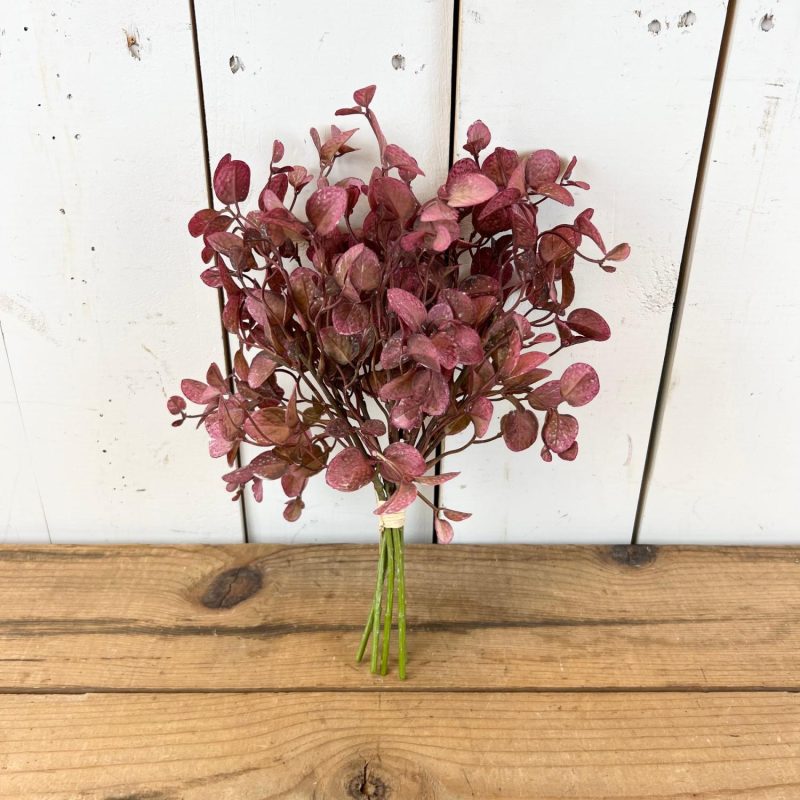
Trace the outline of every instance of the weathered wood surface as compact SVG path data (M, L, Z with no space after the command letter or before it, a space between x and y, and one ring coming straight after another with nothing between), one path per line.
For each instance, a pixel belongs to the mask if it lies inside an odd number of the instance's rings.
M690 6L681 0L647 4L575 0L549 2L468 0L461 2L455 142L459 156L469 124L479 117L491 128L494 145L523 149L552 148L565 158L578 157L575 176L592 184L591 192L576 192L576 208L544 209L538 223L572 220L583 207L597 208L594 220L607 242L629 241L633 254L612 276L586 265L576 267L576 307L588 305L608 318L613 338L606 344L587 343L561 353L548 365L558 377L570 361L588 361L598 369L602 390L592 405L578 410L581 454L575 462L541 463L538 446L513 454L500 441L446 458L442 470L462 470L462 476L441 487L446 506L475 513L457 526L459 541L475 543L525 542L628 543L633 527L676 286L726 9L721 0L699 0ZM715 487L713 468L698 474L692 490L698 495Z
M223 358L216 296L197 278L202 267L197 246L186 231L186 222L206 197L189 3L149 0L128 4L94 2L45 4L21 0L3 4L0 22L0 174L5 188L0 200L0 541L77 542L129 541L217 543L243 541L240 511L227 497L220 476L224 466L209 459L204 435L171 428L164 402L186 376L203 376L209 362Z
M374 679L352 659L372 591L376 553L370 546L286 547L261 545L217 547L0 547L0 691L184 690L399 689L714 689L762 687L800 689L800 553L797 549L410 546L407 561L410 637L410 680Z
M0 796L7 800L310 800L378 799L383 800L484 800L581 798L585 800L681 800L698 799L795 800L800 794L800 694L755 692L696 695L665 693L558 694L330 693L165 694L22 697L0 696Z
M729 53L719 100L700 212L690 260L686 296L653 471L643 515L640 542L668 542L777 544L798 542L796 521L800 513L800 417L793 408L800 386L797 322L800 310L798 273L800 174L800 3L785 3L768 8L756 0L741 0L736 6Z

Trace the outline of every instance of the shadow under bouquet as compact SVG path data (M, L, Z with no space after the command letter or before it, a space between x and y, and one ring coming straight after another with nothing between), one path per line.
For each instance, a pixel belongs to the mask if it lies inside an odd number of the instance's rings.
M223 477L235 500L249 486L257 502L263 498L263 480L279 480L287 499L283 517L296 522L304 508L303 493L310 479L323 472L329 486L346 493L367 487L375 493L380 544L375 589L356 657L360 662L369 646L372 672L386 674L396 606L399 677L405 678L407 663L403 528L405 511L417 499L431 506L437 541L451 542L454 523L470 515L441 506L421 490L451 481L458 473L439 470L446 455L501 438L511 451L524 451L541 439L541 459L574 460L578 453L578 420L564 409L586 405L599 391L598 375L589 364L573 363L556 379L547 365L555 352L582 342L608 340L610 327L596 311L572 306L578 259L609 272L630 253L627 243L607 249L588 208L572 220L541 231L536 220L542 204L574 205L573 190L590 188L573 177L574 156L564 169L557 153L544 149L525 155L499 146L482 158L492 136L481 120L470 125L464 150L471 155L455 162L433 198L417 198L412 182L424 172L406 149L388 142L371 107L374 85L354 92L354 105L335 113L364 116L377 140L380 159L367 182L355 177L331 178L335 163L352 150L353 131L332 126L327 140L310 130L319 158L318 168L282 165L284 146L275 140L268 174L252 211L240 207L250 196L251 172L244 162L224 156L213 173L213 188L221 207L196 212L188 230L203 241L204 283L223 292L222 323L239 343L228 375L213 363L204 380L183 379L181 393L203 410L188 415L185 397L172 396L167 403L176 426L193 417L208 431L211 457L225 457L233 469ZM258 449L247 465L240 462L244 443ZM489 434L495 406L502 407L498 432ZM466 441L448 452L444 440L458 434ZM580 249L590 240L593 256Z

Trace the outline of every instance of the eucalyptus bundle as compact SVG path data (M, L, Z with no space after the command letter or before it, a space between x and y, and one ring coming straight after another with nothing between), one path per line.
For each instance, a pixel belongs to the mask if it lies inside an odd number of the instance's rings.
M542 460L577 458L579 424L570 409L588 404L599 392L599 377L589 364L575 362L554 379L549 360L560 350L587 341L609 339L609 326L600 314L590 308L572 308L579 262L610 272L630 254L627 243L607 248L587 208L570 221L541 230L537 222L541 205L573 206L573 191L590 187L574 177L575 157L564 166L555 151L543 149L524 154L498 146L484 156L492 140L488 127L478 120L469 127L464 150L471 155L455 162L433 198L418 198L412 183L423 173L415 158L397 144L388 143L372 107L374 85L354 92L354 106L337 110L337 116L364 116L377 140L380 160L368 180L331 175L338 160L354 150L351 142L355 132L332 125L327 139L311 129L319 166L282 165L284 146L275 140L265 182L250 209L241 207L251 195L251 169L242 161L224 155L214 173L213 186L220 207L198 211L188 224L191 235L202 240L203 283L223 292L222 324L239 342L229 375L212 363L204 380L185 379L167 405L178 426L191 417L207 430L211 457L225 457L231 469L223 478L235 500L248 487L260 502L265 479L279 481L287 499L282 515L291 522L301 517L308 480L321 473L333 489L349 493L367 487L375 493L380 543L376 585L357 657L360 661L371 641L371 671L387 673L395 604L397 608L398 673L405 678L407 661L403 531L405 510L418 499L431 507L438 542L451 542L454 523L470 514L434 504L420 489L444 484L459 474L438 469L446 455L501 438L511 451L524 451L540 441ZM467 443L447 452L445 439L464 432ZM497 434L488 435L496 407L502 410ZM238 467L245 442L257 453ZM200 406L198 413L188 415L186 400Z

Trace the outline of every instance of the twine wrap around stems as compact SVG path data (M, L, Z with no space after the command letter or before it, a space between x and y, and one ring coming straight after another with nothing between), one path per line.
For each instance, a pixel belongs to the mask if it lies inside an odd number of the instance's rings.
M405 511L379 515L379 529L381 533L386 529L403 529L405 524Z

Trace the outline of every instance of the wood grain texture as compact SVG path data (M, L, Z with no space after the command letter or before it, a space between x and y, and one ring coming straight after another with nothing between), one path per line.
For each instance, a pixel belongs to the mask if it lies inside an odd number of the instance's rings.
M344 9L337 3L301 3L285 0L240 3L233 0L197 0L196 7L211 166L228 151L253 166L253 194L265 184L273 139L279 138L286 146L285 163L315 167L316 153L308 132L313 125L326 135L331 123L360 130L350 143L360 149L335 166L333 180L352 174L367 180L379 157L373 136L364 118L334 116L335 109L351 105L353 90L374 83L378 88L373 107L390 142L399 143L416 157L427 176L415 180L415 191L431 196L446 174L449 132L453 0L406 0L400 13L393 4L351 0ZM336 492L316 477L304 494L306 509L298 523L286 523L281 515L285 498L277 483L266 482L263 504L247 501L248 530L251 541L306 543L339 541L371 542L377 539L372 488L350 495ZM406 537L409 541L431 542L433 529L431 510L419 501L407 513Z
M800 5L783 2L767 9L754 0L741 0L737 4L708 162L676 352L640 535L640 541L763 544L800 542L796 521L800 513L800 418L793 409L800 386L797 324L800 308L798 269L800 184Z
M677 0L648 5L568 0L553 2L466 0L461 5L456 141L459 156L468 125L479 117L491 128L494 144L527 151L551 147L567 159L574 154L579 162L574 175L591 183L592 191L576 196L576 209L562 209L554 218L571 221L583 207L596 207L595 221L607 242L630 241L633 253L614 276L584 266L577 278L576 308L587 305L605 315L613 329L610 343L585 344L559 354L550 367L558 374L573 360L588 361L598 369L602 388L598 399L579 413L581 454L574 463L541 463L538 445L523 453L509 453L500 441L449 458L443 470L462 470L462 477L443 487L442 495L447 506L475 513L456 527L460 542L554 542L617 543L630 542L676 284L725 15L725 2L704 0L689 6ZM659 33L648 29L655 20Z
M340 693L258 694L0 697L0 795L6 800L235 800L339 800L364 798L410 800L513 799L547 800L691 800L795 800L800 794L800 694L748 693L710 695L654 694L444 694Z
M254 545L217 547L0 547L0 691L338 689L614 689L627 688L713 690L758 687L800 689L797 661L800 640L800 553L793 549L409 546L407 569L409 608L409 681L371 678L364 666L354 664L354 653L371 597L376 551L368 546L289 547Z
M146 0L136 3L40 3L22 0L4 5L0 41L0 140L0 171L5 189L0 198L0 319L5 345L0 368L0 539L47 541L48 527L54 541L241 541L240 513L225 495L218 464L210 463L202 436L171 429L164 402L185 375L203 375L209 361L223 354L215 297L196 279L200 266L195 244L186 231L186 221L206 195L189 4Z

